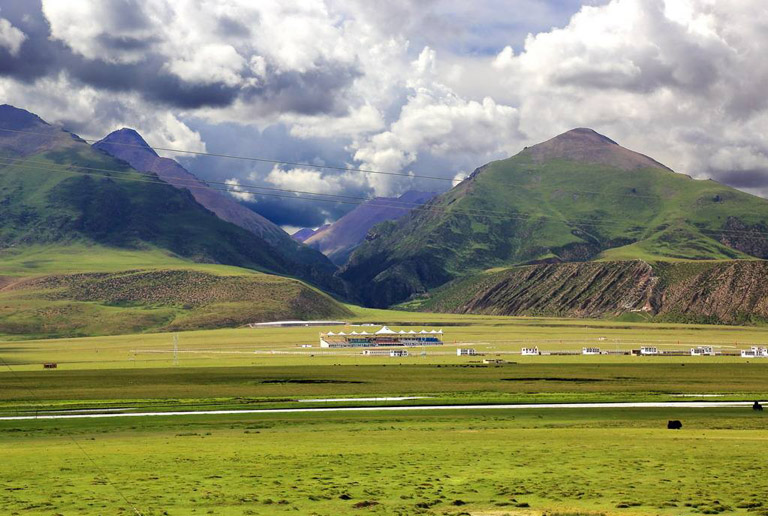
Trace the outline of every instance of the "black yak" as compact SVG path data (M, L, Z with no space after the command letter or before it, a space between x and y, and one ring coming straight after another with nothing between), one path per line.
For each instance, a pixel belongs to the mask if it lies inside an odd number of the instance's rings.
M682 428L682 424L681 421L677 420L670 420L667 425L667 429L673 429L677 430Z

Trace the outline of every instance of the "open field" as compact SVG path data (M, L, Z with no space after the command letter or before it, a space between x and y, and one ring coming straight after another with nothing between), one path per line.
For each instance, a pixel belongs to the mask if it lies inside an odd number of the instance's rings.
M633 349L643 345L655 345L668 350L688 350L691 346L710 345L719 350L735 350L768 343L768 327L663 324L525 317L503 317L385 311L348 306L354 315L343 319L355 324L368 323L388 324L394 329L444 328L444 346L411 349L411 357L400 359L405 363L467 363L468 357L455 357L456 347L471 347L494 358L496 354L516 361L559 362L575 360L582 363L593 359L588 357L519 357L520 349L525 346L538 346L542 351L579 350L585 346L597 346L605 350ZM357 349L319 349L319 331L364 330L372 331L370 327L336 327L246 328L179 332L179 362L186 366L221 366L347 364L393 364L389 357L362 357ZM100 337L15 341L0 341L2 356L18 370L37 370L42 362L59 362L60 368L73 369L167 367L172 364L173 335L169 333L150 333ZM694 357L695 362L744 361L736 358ZM622 361L639 362L634 357L594 357L598 361ZM658 358L642 360L693 360L687 357ZM300 348L310 344L314 348Z
M765 514L768 418L748 408L686 408L492 409L193 415L95 419L0 421L0 506L7 514L135 514L114 486L143 514L423 514L515 516L625 514L634 515ZM395 329L443 327L446 345L411 349L409 358L364 357L359 350L318 348L318 331L341 327L209 330L179 333L176 364L171 333L0 342L0 416L82 414L90 411L151 412L323 407L647 401L711 401L768 399L768 360L747 360L735 357L519 356L521 346L537 345L543 350L579 350L585 345L624 350L648 343L670 350L708 344L724 351L766 343L768 328L757 327L693 326L557 319L443 315L352 308L354 323L386 323ZM459 345L508 362L500 365L482 365L483 356L455 356ZM683 431L665 430L669 419L683 420ZM417 396L410 400L356 400L392 396ZM58 369L42 370L42 362L58 362Z
M129 405L137 410L227 407L266 407L291 406L298 398L428 396L426 403L484 403L677 400L702 394L720 399L748 400L768 398L768 360L746 360L739 357L519 356L520 347L537 345L543 350L580 350L584 345L628 349L651 343L665 349L687 349L693 345L709 344L726 351L765 343L768 332L765 328L636 324L551 319L442 315L357 309L356 321L388 322L394 328L443 326L446 345L410 349L411 356L399 358L362 356L360 350L318 348L318 332L324 328L236 329L180 333L176 366L171 333L89 338L3 342L1 359L14 370L0 369L0 405L4 414L71 407L99 408ZM473 347L485 356L455 356L458 347ZM502 365L482 365L483 357L507 361ZM57 370L42 370L43 362L57 362Z
M4 450L0 474L0 504L8 514L132 514L114 486L143 514L311 514L324 515L359 514L538 515L545 511L573 514L688 515L701 514L765 514L768 483L767 418L748 409L554 410L413 413L321 414L154 418L128 421L102 420L0 422L0 444ZM667 419L683 419L683 431L665 430ZM72 439L94 460L89 461Z

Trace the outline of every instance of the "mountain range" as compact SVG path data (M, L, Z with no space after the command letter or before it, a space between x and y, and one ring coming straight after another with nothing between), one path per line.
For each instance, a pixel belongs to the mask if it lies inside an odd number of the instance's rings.
M315 230L301 230L292 237L323 253L335 264L340 266L347 262L350 255L364 240L369 230L375 225L386 221L398 219L423 204L437 194L433 192L425 192L410 190L397 197L378 197L362 203L346 214L331 224L326 224Z
M93 145L23 109L0 105L0 334L15 336L69 336L219 327L278 318L345 317L352 313L338 299L373 307L399 307L412 310L510 315L545 315L739 324L768 321L768 293L762 280L768 271L768 201L709 180L694 180L587 128L575 129L525 149L515 156L483 165L453 189L440 195L414 191L397 198L378 198L362 204L332 224L290 236L274 224L188 172L177 161L158 156L136 131L122 128Z

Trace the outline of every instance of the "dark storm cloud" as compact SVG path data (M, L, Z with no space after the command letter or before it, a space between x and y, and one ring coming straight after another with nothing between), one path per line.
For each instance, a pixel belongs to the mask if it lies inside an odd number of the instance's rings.
M256 202L243 202L243 204L276 224L299 227L317 227L323 224L328 220L335 220L353 209L356 205L297 199L288 199L279 197L257 196Z
M720 182L739 189L759 189L768 187L768 168L761 168L759 169L754 169L727 171L710 171L710 175L716 180Z
M280 72L268 66L266 78L259 78L256 86L241 87L218 82L194 82L185 80L167 70L168 57L152 52L157 40L151 37L137 37L102 33L96 39L105 49L142 53L141 61L134 63L113 63L81 56L59 41L51 38L50 26L43 14L40 0L10 0L3 4L1 15L27 35L17 55L11 55L7 49L0 48L0 76L7 76L28 83L44 77L52 77L63 71L74 80L97 89L118 92L136 92L148 101L184 109L228 106L240 98L256 104L262 113L287 112L314 115L326 113L343 114L347 108L343 98L345 90L361 73L353 66L327 62L303 73L292 71ZM148 28L149 22L136 0L119 0L110 5L109 14L115 26L133 31ZM222 17L219 21L220 30L225 30L230 34L247 34L251 31L236 20Z
M246 97L258 97L261 101L269 103L272 109L278 112L292 112L309 115L326 114L343 115L349 108L340 102L344 99L338 94L361 75L360 71L346 66L340 66L331 62L325 62L315 70L299 73L294 71L290 71L278 74L269 74L266 84L262 87L253 89Z

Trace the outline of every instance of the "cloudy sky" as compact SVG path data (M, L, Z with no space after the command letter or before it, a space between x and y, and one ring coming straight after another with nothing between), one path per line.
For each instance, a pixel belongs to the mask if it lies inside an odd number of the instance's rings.
M700 178L711 178L768 197L768 3L763 0L478 0L471 2L460 0L257 0L0 0L0 101L28 109L87 138L99 138L120 127L135 127L151 145L306 163L454 178L468 173L489 160L503 157L574 127L590 127L681 172ZM206 179L349 196L395 195L411 188L443 191L451 182L204 157L178 159L193 172ZM282 226L316 226L349 210L351 205L236 194L243 201Z

